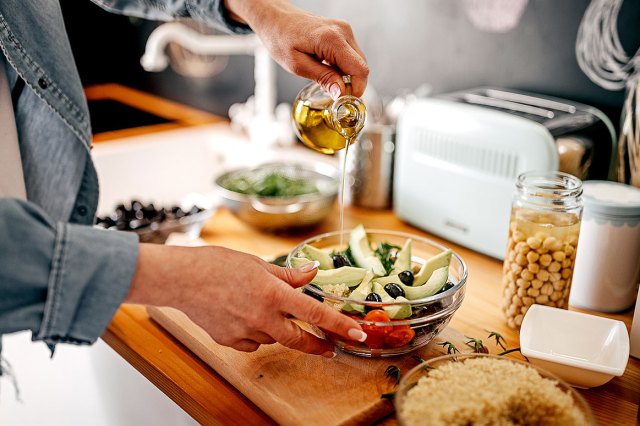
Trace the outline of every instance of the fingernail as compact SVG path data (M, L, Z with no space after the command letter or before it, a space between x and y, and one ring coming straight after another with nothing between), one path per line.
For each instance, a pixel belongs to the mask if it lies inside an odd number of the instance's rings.
M304 273L309 272L313 270L318 268L320 264L320 262L316 260L316 261L311 262L306 264L299 268L299 271Z
M330 87L329 91L331 96L334 100L340 97L341 90L339 84L335 83L333 83Z
M326 358L331 359L337 356L338 355L334 352L332 351L328 351L320 355Z
M348 335L350 339L355 340L360 342L364 342L367 338L367 334L363 331L358 329L353 328L348 331Z

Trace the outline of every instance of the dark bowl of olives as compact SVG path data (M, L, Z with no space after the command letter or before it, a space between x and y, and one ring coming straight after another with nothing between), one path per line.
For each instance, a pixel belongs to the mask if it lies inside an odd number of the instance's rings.
M136 232L141 243L149 243L164 244L171 233L182 233L191 238L198 238L202 229L215 210L211 208L211 202L205 199L201 199L194 203L184 203L177 205L157 206L153 202L145 203L138 200L131 200L130 202L118 204L110 214L96 217L96 227L114 230Z
M322 259L316 279L301 290L306 294L331 306L359 322L368 336L364 342L348 340L321 330L315 330L344 352L365 357L389 357L408 353L429 343L445 328L463 300L467 278L467 266L460 256L443 245L418 235L388 230L366 230L366 242L360 242L371 249L371 254L379 259L384 270L368 269L362 278L362 270L371 265L363 261L363 256L353 252L362 250L355 247L352 231L334 232L319 235L302 242L288 254L287 267L297 267L311 258ZM422 283L420 273L445 258L447 263L439 263L429 279ZM431 286L432 290L427 291L425 286Z

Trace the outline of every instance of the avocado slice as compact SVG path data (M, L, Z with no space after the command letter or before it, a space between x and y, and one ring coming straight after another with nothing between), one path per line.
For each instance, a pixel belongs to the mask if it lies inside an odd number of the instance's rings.
M364 277L359 285L350 293L349 298L356 301L364 301L369 293L371 292L371 281L375 275L369 271L367 271ZM364 305L356 303L345 303L342 309L348 312L364 314L365 310Z
M334 269L333 260L329 251L323 250L306 244L301 248L301 250L305 257L311 260L316 260L320 262L319 269L324 270Z
M373 282L381 284L384 287L386 284L391 283L401 283L400 279L397 273L393 275L386 276L380 277L375 277Z
M312 262L312 260L304 257L292 257L291 260L291 266L294 268L298 268L308 263Z
M342 283L350 287L354 287L360 284L367 273L367 269L346 266L335 269L325 270L319 270L311 283L321 286L331 284L338 284Z
M386 275L386 271L380 259L376 256L371 248L364 228L362 225L358 225L351 231L349 245L352 255L357 265L370 271L375 275L380 276Z
M438 269L446 267L448 269L451 259L452 251L448 249L432 257L425 262L422 266L419 272L416 275L415 273L413 285L415 287L420 286L427 282L431 277L433 272Z
M407 239L402 248L397 255L396 261L394 262L393 269L389 275L397 275L401 272L408 270L411 271L412 269L411 253L412 245L412 239Z
M427 282L419 286L409 286L399 283L405 292L406 299L412 300L421 299L435 294L446 284L448 277L448 271L449 267L445 266L434 271L433 272Z
M409 317L412 313L411 306L407 304L405 305L400 305L384 306L383 309L389 316L392 319L400 319ZM373 283L373 291L380 295L383 303L393 303L406 301L407 302L409 301L403 297L393 298L384 290L383 286L378 283Z

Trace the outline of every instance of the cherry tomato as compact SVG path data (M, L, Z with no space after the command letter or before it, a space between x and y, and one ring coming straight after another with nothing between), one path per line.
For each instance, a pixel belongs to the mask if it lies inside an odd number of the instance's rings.
M367 313L364 318L365 321L374 322L390 322L390 318L387 313L383 310L379 309L374 309Z
M380 349L384 347L385 345L385 335L381 334L377 334L371 333L367 336L365 343L370 349Z
M383 337L390 332L393 327L389 326L378 326L370 324L362 324L362 328L365 333L369 336L381 336ZM382 310L371 310L364 318L364 320L370 322L389 322L390 320L389 316Z
M415 331L407 325L403 325L401 326L394 326L392 331L387 335L385 337L385 344L390 347L395 348L401 347L409 343L415 336Z

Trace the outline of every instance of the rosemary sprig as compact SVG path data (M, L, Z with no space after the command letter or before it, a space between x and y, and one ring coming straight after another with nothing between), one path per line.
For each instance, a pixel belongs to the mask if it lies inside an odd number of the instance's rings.
M448 341L446 341L442 343L439 343L440 346L448 348L447 349L447 354L451 355L452 354L459 353L459 351L454 344Z
M394 391L392 392L384 393L380 395L381 398L389 400L393 400L394 397L396 392Z
M483 344L482 340L473 338L466 336L469 340L465 343L469 346L473 348L475 353L485 353L485 354L489 353L489 351L487 347Z
M488 332L489 332L488 338L495 338L496 342L496 345L501 347L503 351L506 351L506 341L503 336L499 333L494 331L484 330Z
M411 358L419 364L423 363L427 360L425 360L421 357L418 355L412 355Z
M516 352L520 352L522 348L518 347L517 348L513 348L508 350L506 350L498 354L498 356L502 356L511 353Z
M401 376L401 372L399 368L397 366L393 365L389 365L386 369L384 374L387 378L394 379L397 385L398 384L399 384Z

